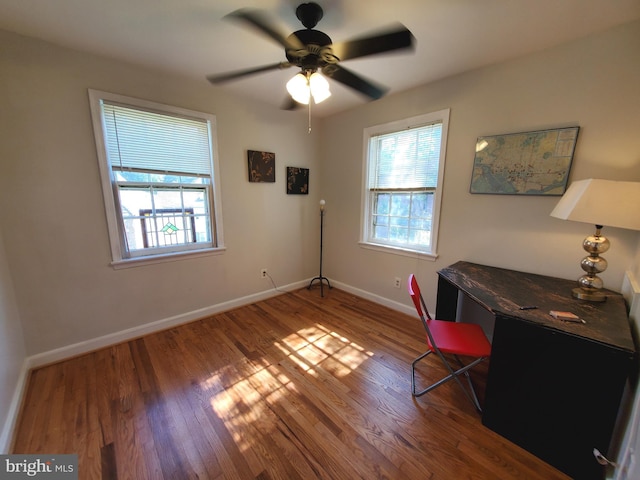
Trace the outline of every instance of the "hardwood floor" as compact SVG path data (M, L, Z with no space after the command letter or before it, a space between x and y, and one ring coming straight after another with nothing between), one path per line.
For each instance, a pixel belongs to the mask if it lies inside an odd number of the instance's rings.
M325 479L531 479L550 480L568 477L484 427L473 406L454 383L447 384L416 400L410 394L410 362L424 350L424 335L419 320L335 289L325 289L324 299L316 289L296 291L38 369L31 373L13 453L78 453L80 479ZM434 358L426 362L423 374L442 376L444 372ZM482 393L487 366L474 376Z

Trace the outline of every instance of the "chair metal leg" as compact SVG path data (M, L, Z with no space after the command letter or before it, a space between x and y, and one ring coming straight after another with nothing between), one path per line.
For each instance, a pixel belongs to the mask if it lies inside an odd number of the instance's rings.
M474 404L479 413L482 413L482 410L472 380L468 371L470 368L476 365L485 359L484 356L473 361L467 369L463 372L466 378L469 386L469 390L462 388L467 396ZM455 357L459 364L463 367L466 367L461 361L457 355ZM471 396L467 393L470 392Z
M415 370L415 365L421 360L433 352L429 350L423 354L418 357L412 362L411 367L411 376L412 396L416 397L420 396L426 393L436 386L431 386L426 389L416 393Z
M467 397L474 405L478 412L483 413L480 404L468 371L483 360L487 357L478 358L469 364L464 365L456 355L456 359L462 367L454 371L446 360L442 358L443 362L450 373L445 377L420 391L416 391L415 368L417 363L433 352L429 350L415 359L411 365L411 374L412 396L418 397L423 395L443 384L453 379L457 382ZM458 375L465 374L469 385L469 389L465 388L464 384L460 380Z

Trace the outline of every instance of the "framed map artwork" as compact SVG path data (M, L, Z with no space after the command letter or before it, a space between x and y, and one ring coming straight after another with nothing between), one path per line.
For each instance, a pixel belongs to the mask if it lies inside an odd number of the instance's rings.
M566 189L579 130L577 126L573 127L509 134L478 137L477 141L470 189L470 193L481 194L531 195L562 195Z

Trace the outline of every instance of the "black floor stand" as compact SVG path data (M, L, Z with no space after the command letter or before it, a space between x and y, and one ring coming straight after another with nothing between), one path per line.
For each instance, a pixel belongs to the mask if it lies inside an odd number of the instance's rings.
M320 218L321 216L320 235L320 261L319 276L312 279L307 289L311 289L314 282L319 281L320 285L321 293L321 297L324 297L324 283L325 281L330 290L332 287L328 279L322 275L322 266L323 260L322 256L323 248L323 225L324 211L324 207L325 206L321 205Z

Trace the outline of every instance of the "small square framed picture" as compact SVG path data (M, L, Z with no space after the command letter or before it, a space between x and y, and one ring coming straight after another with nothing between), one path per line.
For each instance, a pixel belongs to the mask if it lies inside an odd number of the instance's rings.
M247 150L248 164L248 174L249 182L260 183L266 182L271 183L275 183L275 153L270 152Z
M287 194L292 194L307 195L309 192L309 169L296 167L287 167Z

